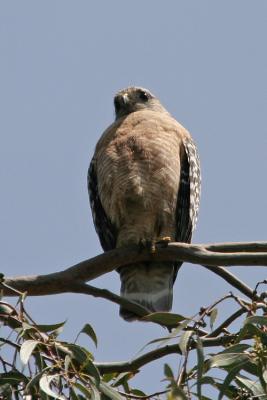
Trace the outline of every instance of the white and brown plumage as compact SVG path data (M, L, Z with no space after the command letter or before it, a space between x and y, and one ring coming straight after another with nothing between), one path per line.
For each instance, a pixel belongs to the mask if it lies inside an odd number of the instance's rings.
M102 246L105 251L115 248L143 242L155 242L167 237L174 241L191 242L192 231L195 227L199 207L200 187L200 165L196 147L188 131L179 124L167 111L155 96L145 89L136 87L130 87L119 92L114 99L116 117L115 121L103 134L98 143L88 171L88 188L94 223ZM121 278L121 295L146 307L150 312L170 310L172 305L172 289L180 263L146 263L124 267L119 270ZM136 319L135 315L122 308L119 313L126 320Z

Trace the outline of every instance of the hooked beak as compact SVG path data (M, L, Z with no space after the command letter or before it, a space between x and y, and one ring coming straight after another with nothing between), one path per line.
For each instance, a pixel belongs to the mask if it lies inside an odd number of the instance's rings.
M125 106L129 103L129 98L127 93L126 93L122 95L122 101Z

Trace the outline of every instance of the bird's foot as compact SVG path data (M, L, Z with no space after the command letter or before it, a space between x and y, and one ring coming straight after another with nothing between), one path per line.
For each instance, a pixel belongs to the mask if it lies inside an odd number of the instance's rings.
M156 252L156 244L155 240L143 239L141 239L139 243L139 245L140 251L145 250L143 249L149 250L152 254Z
M162 245L165 247L167 247L169 242L173 241L172 240L171 237L167 236L166 237L162 237L159 241L156 242L157 244Z

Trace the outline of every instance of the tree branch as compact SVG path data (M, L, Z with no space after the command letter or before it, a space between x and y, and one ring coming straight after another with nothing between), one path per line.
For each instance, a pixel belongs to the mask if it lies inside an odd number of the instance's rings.
M115 362L109 363L95 363L101 374L117 372L118 373L125 372L136 371L145 365L151 362L161 358L170 354L182 354L180 348L178 344L172 344L174 345L169 345L153 350L142 355L130 361ZM225 336L213 338L201 339L204 348L205 347L224 346L232 342L236 337L236 335L229 335ZM190 349L196 348L196 342L192 342Z
M248 286L225 269L218 265L228 266L235 265L256 265L267 266L267 242L245 242L243 243L235 243L201 244L200 245L180 243L157 244L156 252L152 253L147 250L140 251L139 246L134 246L127 248L115 249L79 263L62 271L46 275L24 276L5 278L3 284L0 284L4 296L17 296L19 292L27 292L27 294L32 296L47 295L62 293L82 293L104 298L122 306L132 311L139 316L142 317L148 313L145 308L133 302L127 300L105 289L97 288L84 283L96 278L119 267L140 262L149 261L182 261L201 265L217 274L252 300L260 301L260 297Z
M100 297L106 299L126 308L127 308L127 310L131 311L140 317L142 317L150 313L149 312L145 307L144 307L134 302L128 300L106 289L102 289L80 282L73 284L72 291L76 293L79 293L91 295L95 297Z
M256 294L254 290L253 290L243 282L230 272L228 271L224 268L220 266L213 266L203 265L205 268L213 272L221 277L227 282L231 285L236 288L242 293L252 300L260 300L260 297Z
M140 262L151 261L180 261L203 265L207 268L219 271L218 266L267 266L267 242L253 242L251 243L234 243L201 245L180 243L170 243L167 245L158 244L156 252L151 254L148 250L140 251L137 246L115 249L79 263L62 271L45 275L10 277L5 279L6 284L22 292L27 291L28 295L36 296L69 292L73 292L73 282L85 282L96 278L119 267ZM14 296L15 292L7 288L3 288L4 296ZM250 297L251 293L248 287L245 289L243 284L243 292ZM220 272L221 276L227 277L225 273ZM229 278L231 273L227 273Z

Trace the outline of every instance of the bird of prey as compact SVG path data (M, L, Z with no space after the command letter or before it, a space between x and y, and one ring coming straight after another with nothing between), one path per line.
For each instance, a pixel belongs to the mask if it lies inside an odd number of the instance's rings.
M149 90L139 87L129 87L118 92L114 97L115 121L105 130L97 144L88 172L88 189L94 224L104 251L141 243L152 243L167 240L190 243L193 229L195 228L199 206L201 178L199 160L197 149L188 131L176 121ZM141 304L150 312L168 311L172 308L173 286L181 262L145 262L135 265L124 266L118 269L121 280L121 296L131 301ZM132 312L122 307L119 314L126 320L131 321L139 318Z

